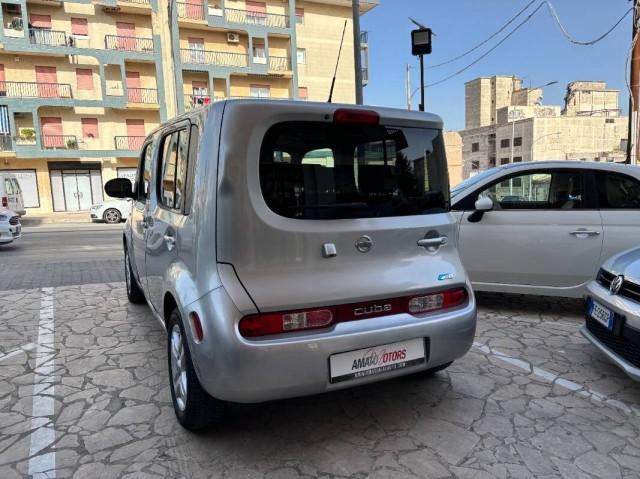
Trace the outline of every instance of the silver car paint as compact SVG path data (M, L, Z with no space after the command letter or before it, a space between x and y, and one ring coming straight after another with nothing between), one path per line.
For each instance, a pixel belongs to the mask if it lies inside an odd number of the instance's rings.
M598 283L594 280L589 283L586 289L585 296L589 296L611 310L625 317L625 325L640 331L640 303L618 295L612 295L609 290ZM607 271L616 275L622 275L628 280L640 285L640 248L635 248L619 254L606 261L601 267ZM640 381L640 369L616 354L604 345L583 326L581 333L614 363L624 370L633 380Z
M462 259L476 291L483 291L575 297L582 297L586 286L593 277L599 264L611 255L635 246L640 235L640 210L570 210L528 211L505 210L487 212L479 223L467 223L470 211L452 211L459 224L459 248ZM620 173L640 180L640 167L619 164L564 160L560 161L545 161L511 164L495 168L496 174L488 176L452 198L452 204L507 175L535 170L577 169ZM578 237L569 234L579 228L596 231L601 234L589 237Z
M254 402L317 393L379 380L443 364L461 357L471 346L475 331L476 307L471 287L456 251L454 220L449 213L407 217L324 221L283 219L269 210L261 195L258 176L258 158L264 132L273 124L289 120L329 121L336 109L353 105L247 100L215 102L211 107L185 115L154 132L153 172L157 170L159 138L179 121L189 121L199 128L200 139L192 205L189 216L176 215L158 207L153 187L158 181L152 176L150 198L146 205L136 201L125 231L128 247L135 260L134 273L158 319L165 317L164 300L171 294L184 318L196 311L202 321L206 340L198 344L187 334L195 368L203 387L216 398L240 402ZM264 311L365 301L448 288L457 285L466 286L470 297L468 305L455 310L421 316L397 315L338 324L323 331L289 334L249 340L238 334L238 322L244 315ZM331 354L418 337L430 337L431 351L426 365L335 385L329 384L327 362ZM384 124L441 128L441 119L431 114L366 107L378 111ZM449 242L432 254L415 244L431 229L449 237ZM375 241L371 252L359 253L354 242L365 233ZM339 254L334 258L323 258L320 250L325 241L335 242ZM168 229L175 237L175 248L169 251L164 237ZM140 236L144 237L146 253L140 251ZM441 273L451 274L452 279L437 280ZM190 331L191 323L185 319L185 325Z

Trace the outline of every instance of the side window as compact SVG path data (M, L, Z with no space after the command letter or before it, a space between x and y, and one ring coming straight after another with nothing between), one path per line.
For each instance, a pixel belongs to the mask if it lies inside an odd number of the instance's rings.
M160 183L159 187L161 204L169 209L182 210L185 201L186 191L186 184L189 150L189 134L188 130L184 129L172 133L163 139L162 148L162 157L159 165L160 169Z
M152 144L150 143L145 146L141 159L142 159L136 180L137 196L137 200L143 202L147 200L149 196L149 188L151 176L152 160Z
M12 195L14 194L13 187L11 180L9 178L5 178L4 182L5 184L5 190L7 195Z
M12 179L13 184L14 194L19 194L22 192L18 181L17 179Z
M632 178L625 176L612 173L598 173L597 180L599 203L600 209L640 209L640 182Z
M581 172L536 172L516 176L493 184L479 193L478 198L487 197L493 201L495 209L540 209L544 210L563 209L583 209L583 176Z

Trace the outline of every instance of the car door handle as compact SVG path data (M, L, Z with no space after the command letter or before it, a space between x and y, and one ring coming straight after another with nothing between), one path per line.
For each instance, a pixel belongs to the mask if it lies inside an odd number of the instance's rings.
M596 236L600 235L600 232L598 231L582 229L578 229L569 233L570 235L579 236L583 235L588 236Z
M164 240L169 251L172 251L175 246L176 242L176 237L170 234L165 234L164 236Z
M430 238L424 238L417 241L418 246L427 248L432 247L437 247L447 245L448 239L445 235L440 237Z

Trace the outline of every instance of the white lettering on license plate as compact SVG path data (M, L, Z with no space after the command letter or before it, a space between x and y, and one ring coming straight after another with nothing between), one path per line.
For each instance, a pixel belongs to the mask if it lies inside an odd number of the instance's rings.
M425 344L424 339L418 338L410 340L343 353L330 356L330 377L331 383L335 383L369 376L417 365L425 363Z

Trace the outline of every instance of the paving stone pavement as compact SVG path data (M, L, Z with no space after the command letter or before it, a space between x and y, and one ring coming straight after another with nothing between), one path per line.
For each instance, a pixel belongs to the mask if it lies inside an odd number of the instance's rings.
M52 292L54 316L54 351L17 348L40 341L37 330L44 302L38 289L6 292L0 302L0 478L24 477L28 471L50 475L55 455L55 477L98 478L202 477L207 478L452 478L640 478L640 388L609 363L577 333L582 323L582 305L576 301L481 294L477 344L468 355L431 379L416 375L334 393L262 404L232 406L226 421L216 430L198 434L186 432L176 423L171 406L166 368L165 335L146 307L127 304L123 283L57 287ZM52 412L34 411L35 397L48 396L53 400ZM36 362L51 365L49 376L35 375ZM56 431L48 441L36 440L44 430Z

